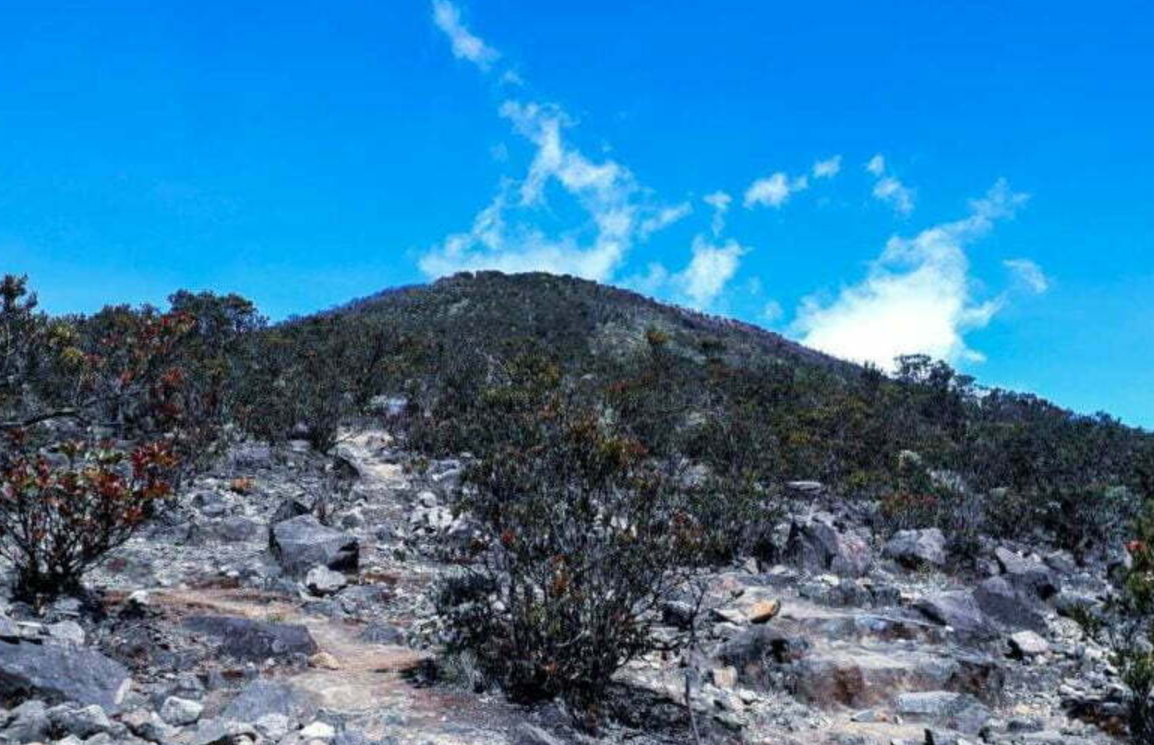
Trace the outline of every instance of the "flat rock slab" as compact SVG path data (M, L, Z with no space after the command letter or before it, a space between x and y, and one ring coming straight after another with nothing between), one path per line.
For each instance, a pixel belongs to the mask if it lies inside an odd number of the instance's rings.
M228 616L190 616L183 624L189 630L222 639L220 651L235 658L257 661L262 661L269 658L282 658L298 653L309 657L318 651L317 645L307 628L302 625L273 623Z
M120 664L89 648L72 646L42 645L25 642L0 642L0 696L5 699L4 703L13 705L27 698L38 698L51 704L72 701L85 705L97 704L110 713L117 710L132 681L128 671Z

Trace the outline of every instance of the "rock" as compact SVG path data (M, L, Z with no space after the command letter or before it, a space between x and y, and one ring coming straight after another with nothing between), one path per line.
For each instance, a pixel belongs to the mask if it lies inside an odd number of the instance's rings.
M142 709L136 709L121 717L121 721L136 736L148 741L158 743L167 743L174 742L179 733L178 729L167 724L157 713Z
M995 549L995 558L1011 585L1023 592L1032 594L1044 600L1058 593L1061 588L1056 575L1048 566L1039 560L1023 557L1003 547Z
M779 630L766 625L759 625L749 627L722 645L718 655L721 661L736 668L740 677L754 677L766 663L787 663L799 659L808 647L808 643L802 638L790 636Z
M199 719L204 707L198 702L173 696L169 696L164 702L160 711L161 718L167 723L174 726L184 726L194 723Z
M221 712L222 718L240 721L256 722L271 714L283 716L294 726L303 721L308 721L315 717L319 709L319 704L310 694L288 683L263 680L256 680L245 687Z
M266 739L273 741L278 741L285 737L292 727L292 723L289 718L283 714L271 713L263 716L256 720L254 726L257 732Z
M780 599L758 601L746 610L746 614L750 623L757 624L765 623L777 616L781 609L782 604Z
M832 516L822 513L810 517L793 521L787 543L787 553L801 566L811 571L832 571L838 575L861 576L867 572L872 562L872 556L868 541L863 536L851 531L842 532L835 527Z
M219 520L207 527L207 532L218 540L226 542L241 542L251 540L260 533L260 525L253 520L242 516L235 516Z
M335 729L330 725L321 721L315 721L300 730L301 738L310 739L330 740L336 736Z
M922 530L908 530L898 531L886 544L883 550L884 555L908 567L914 568L925 565L942 566L946 563L946 540L941 530L934 528Z
M273 526L281 522L302 516L311 514L311 509L301 501L294 499L287 499L278 506L269 520L269 524Z
M977 734L990 718L990 711L972 696L949 691L926 691L900 694L896 702L896 712L904 718L916 721L935 721L959 732L972 735Z
M359 561L359 544L354 536L326 527L310 514L292 518L275 524L271 529L270 545L274 554L283 568L290 573L299 575L314 566L322 565L330 569L356 571Z
M406 645L406 639L405 632L399 627L372 621L358 636L360 640L372 643L391 645Z
M315 595L323 596L333 594L344 588L348 583L347 578L341 573L332 570L325 566L316 566L308 571L305 580L306 587Z
M982 581L974 591L974 599L985 614L996 621L1011 629L1027 629L1038 632L1046 631L1046 623L1032 600L1003 577L999 576Z
M325 652L320 652L309 658L310 666L321 669L338 670L342 667L339 662L332 654Z
M223 616L193 616L185 620L184 626L193 631L222 639L220 651L235 658L256 661L263 661L269 658L284 658L297 653L309 656L317 652L318 648L307 628L301 625L264 622L243 618Z
M47 708L43 701L36 700L28 700L18 706L10 712L7 726L0 735L4 738L3 742L30 742L47 739L47 735L53 726L47 712Z
M49 635L52 639L65 643L77 645L83 645L85 641L86 637L84 629L75 621L68 620L48 625L47 630Z
M737 683L737 671L735 667L731 666L713 668L710 672L711 679L714 685L722 689L731 689L736 687Z
M1037 633L1028 630L1012 634L1009 638L1009 643L1013 654L1022 657L1031 657L1046 654L1049 650L1049 643Z
M116 711L131 683L128 671L120 664L89 648L52 645L40 645L27 642L0 642L0 697L9 698L34 696L50 703L72 701L85 705L97 704L109 712Z
M255 728L249 723L225 719L200 720L196 731L191 736L188 741L192 745L239 745L245 737L249 740L255 740L257 736Z
M982 656L957 653L947 656L914 651L901 647L885 648L871 647L852 649L828 649L806 655L795 665L794 692L804 700L826 706L862 707L887 703L895 694L911 690L948 690L993 697L1003 685L1003 672L993 661Z
M960 634L978 637L990 637L993 632L989 621L970 592L958 590L944 592L924 598L917 603L915 607L931 620L950 627Z
M562 745L561 741L540 728L528 723L522 723L515 728L510 734L510 745Z
M108 732L113 729L113 725L104 710L100 705L93 704L82 708L76 709L66 705L57 707L47 713L52 725L56 729L81 738L87 738L97 734Z

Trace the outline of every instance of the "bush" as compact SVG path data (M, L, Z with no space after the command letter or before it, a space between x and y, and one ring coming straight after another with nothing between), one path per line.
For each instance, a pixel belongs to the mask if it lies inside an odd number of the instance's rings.
M78 589L81 576L111 549L124 543L151 512L152 502L171 493L168 479L176 462L167 443L138 447L129 455L110 449L91 448L79 443L62 443L53 454L13 458L0 476L0 554L16 568L16 596L35 602Z
M660 604L686 583L702 556L702 531L694 519L680 472L666 461L654 461L638 442L614 430L595 407L577 405L557 390L520 418L523 446L505 448L470 468L463 507L471 510L482 526L484 550L477 566L440 589L435 599L450 621L449 653L472 652L484 673L502 684L513 700L530 701L560 696L578 711L594 716L612 675L626 663L656 648L652 632Z

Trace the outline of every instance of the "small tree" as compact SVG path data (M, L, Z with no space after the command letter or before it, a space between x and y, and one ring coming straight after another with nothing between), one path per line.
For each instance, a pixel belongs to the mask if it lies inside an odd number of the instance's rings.
M1133 526L1132 538L1126 545L1131 563L1121 578L1116 607L1120 617L1117 625L1109 632L1122 679L1129 690L1129 724L1131 741L1144 745L1154 744L1154 450L1150 450L1136 468L1137 486L1145 496L1142 509Z
M486 673L500 681L513 699L523 701L561 697L577 710L593 717L613 674L625 664L657 647L651 629L659 619L658 606L684 585L700 561L703 541L677 467L651 458L642 444L613 430L596 407L576 404L558 389L521 418L524 436L519 446L502 448L472 468L467 477L468 490L464 504L483 525L484 547L479 566L469 570L468 580L453 583L465 594L441 592L439 603L450 619L450 649L473 653Z
M168 478L176 462L167 443L138 447L128 455L115 449L92 448L80 443L66 442L55 448L56 453L16 457L0 472L0 554L16 567L16 596L35 602L78 589L82 574L98 562L109 550L125 542L150 512L151 502L170 493Z

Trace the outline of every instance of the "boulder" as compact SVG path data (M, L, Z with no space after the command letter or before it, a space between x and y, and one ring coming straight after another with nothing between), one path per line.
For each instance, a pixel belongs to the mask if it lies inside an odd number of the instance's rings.
M120 664L91 649L84 647L0 641L0 698L35 697L50 703L72 701L84 705L98 705L108 712L116 711L128 690L131 682L128 671Z
M219 638L222 642L220 652L235 658L256 661L263 661L269 658L284 658L298 653L307 656L317 653L318 648L307 628L301 625L264 622L244 618L223 616L194 616L187 619L184 626L192 631Z
M281 522L305 515L311 514L311 509L302 502L296 499L285 499L277 508L274 512L269 521L270 526Z
M318 564L336 570L356 570L359 562L359 543L355 537L322 525L312 514L296 517L276 523L270 530L270 546L281 566L290 573L300 575Z
M55 730L73 735L79 738L86 738L113 730L114 726L101 706L96 704L79 708L75 708L69 705L62 705L49 710L47 714Z
M320 596L331 595L342 589L348 584L348 580L342 573L334 571L325 566L316 566L309 570L305 579L305 585L311 593Z
M1026 630L1014 633L1009 638L1009 644L1013 655L1021 657L1032 657L1046 654L1049 650L1049 643L1042 637L1033 631Z
M797 564L811 571L831 571L839 575L860 576L867 572L872 562L872 555L867 538L852 531L840 531L836 526L832 517L824 512L810 517L796 520L791 525L786 548L787 553Z
M404 630L399 627L377 622L372 622L363 629L358 638L363 641L379 644L394 645L406 645L406 636Z
M1015 587L1023 592L1035 595L1043 600L1048 599L1060 591L1061 586L1056 573L1040 560L1024 557L1003 547L995 549L995 557L1006 579Z
M948 591L925 597L918 602L915 607L932 621L950 627L963 636L988 637L993 635L992 625L983 612L975 598L969 591L956 590Z
M319 704L310 694L288 683L265 680L256 680L245 687L221 712L221 717L228 720L256 722L267 720L270 715L278 715L286 718L289 728L310 720L315 717L319 709Z
M749 627L723 644L718 655L722 662L736 668L740 677L745 678L756 677L765 665L771 663L785 664L796 660L803 656L809 644L802 638L788 635L777 629L767 625L757 625Z
M907 567L915 568L926 565L943 566L946 562L946 540L944 534L937 527L923 530L908 530L898 531L886 544L883 550L884 555L897 561Z
M1046 632L1046 622L1038 610L1036 602L1002 576L987 579L978 585L973 594L978 606L986 615L1008 628L1017 630L1026 629L1038 632Z
M169 696L163 703L159 714L167 724L175 726L184 726L194 723L199 719L204 707L198 702L173 696Z

